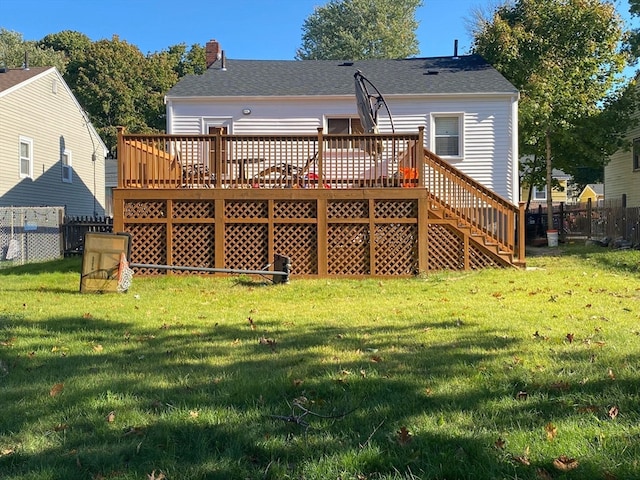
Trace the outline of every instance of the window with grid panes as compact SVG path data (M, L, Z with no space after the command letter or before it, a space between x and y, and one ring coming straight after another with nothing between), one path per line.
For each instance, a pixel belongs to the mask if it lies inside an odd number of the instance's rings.
M460 156L460 116L437 116L434 118L435 142L435 153L440 156L447 157L453 157Z
M327 118L327 126L328 134L360 134L365 133L359 118L354 118L343 117L339 118ZM353 142L347 140L335 139L329 143L329 148L353 148Z
M25 178L31 178L33 175L33 140L25 137L20 137L20 150L19 148L20 156L20 167L19 171L20 177Z

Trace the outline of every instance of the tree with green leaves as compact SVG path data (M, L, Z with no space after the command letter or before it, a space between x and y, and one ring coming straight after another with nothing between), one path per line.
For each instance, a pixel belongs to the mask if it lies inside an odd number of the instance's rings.
M634 102L631 95L623 96L620 91L625 82L621 74L629 57L619 48L625 37L624 25L611 2L599 0L517 0L494 9L491 19L477 19L473 28L474 43L473 50L487 60L520 90L519 119L520 153L534 159L535 166L530 171L544 172L544 177L526 179L530 186L547 186L548 226L552 229L552 171L554 167L575 175L583 165L603 167L606 157L622 145L622 138L631 120Z
M43 39L38 42L38 45L43 48L49 48L55 51L64 53L65 57L68 61L79 60L85 56L92 43L91 39L86 35L80 32L69 30L65 30L60 32L46 35Z
M45 45L41 45L37 42L24 40L22 34L2 28L0 28L0 65L9 68L22 68L26 61L28 66L54 66L63 74L65 70L66 60L64 54L56 51L52 48Z
M117 127L122 126L133 132L154 132L158 126L157 122L149 122L148 115L158 116L158 105L162 105L162 96L158 93L177 80L177 76L160 55L149 61L137 47L119 39L115 34L111 40L102 40L92 43L87 53L77 66L77 76L74 80L72 87L77 98L89 113L92 121L107 145L111 148L116 145ZM161 71L166 68L166 72Z
M297 52L296 59L313 59L354 60L369 58L404 58L416 55L419 51L416 31L418 24L415 18L416 9L422 5L422 0L330 0L326 5L319 7L304 21L303 28L302 44Z

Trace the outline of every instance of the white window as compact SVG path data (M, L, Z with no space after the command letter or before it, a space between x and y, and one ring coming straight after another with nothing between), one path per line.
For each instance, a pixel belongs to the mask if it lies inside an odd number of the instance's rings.
M62 172L62 181L66 183L72 183L72 156L70 150L64 150L61 156Z
M21 136L19 140L20 142L19 152L20 164L20 178L33 178L33 140L29 138Z
M433 120L432 125L434 153L442 157L462 157L463 148L462 147L462 126L463 114L440 114L432 116Z
M533 189L532 195L532 199L538 201L546 201L547 197L546 192L546 186L544 187L538 187L534 186Z

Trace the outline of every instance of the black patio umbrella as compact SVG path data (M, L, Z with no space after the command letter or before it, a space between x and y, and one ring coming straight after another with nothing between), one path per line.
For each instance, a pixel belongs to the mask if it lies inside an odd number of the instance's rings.
M387 111L391 122L392 131L395 132L391 115L387 104L382 95L372 82L365 77L359 69L354 75L355 83L355 93L358 113L363 127L366 133L379 133L378 124L378 112L383 105Z

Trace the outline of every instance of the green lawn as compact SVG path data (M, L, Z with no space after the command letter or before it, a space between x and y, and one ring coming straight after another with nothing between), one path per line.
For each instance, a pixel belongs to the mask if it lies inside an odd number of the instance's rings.
M249 277L182 275L148 278L136 277L127 294L79 294L80 259L0 269L0 479L360 479L640 479L640 252L563 246L552 256L529 256L528 269L438 273L407 280L292 280L289 285L271 285Z

